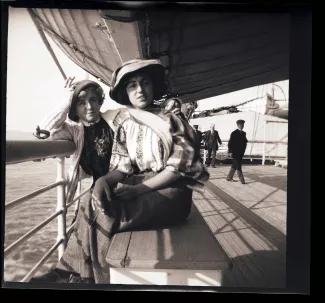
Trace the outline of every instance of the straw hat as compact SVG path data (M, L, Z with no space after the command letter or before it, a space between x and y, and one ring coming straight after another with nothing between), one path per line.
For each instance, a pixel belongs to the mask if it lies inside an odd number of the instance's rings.
M110 92L109 94L111 99L122 105L130 105L130 101L126 92L126 83L127 78L131 77L133 73L141 71L149 75L153 81L154 91L154 99L157 100L161 98L168 90L168 86L165 80L165 69L159 60L153 59L135 59L124 63L122 66L115 70L112 76Z

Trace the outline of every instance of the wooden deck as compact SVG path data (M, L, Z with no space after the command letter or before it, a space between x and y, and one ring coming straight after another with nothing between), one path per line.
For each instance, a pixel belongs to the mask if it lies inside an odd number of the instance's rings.
M247 184L243 185L239 182L227 182L226 177L230 166L221 165L216 168L209 168L211 177L203 194L194 193L194 202L213 233L233 263L233 270L224 272L223 287L251 287L284 288L286 279L286 226L287 194L286 190L287 170L282 168L271 166L257 166L243 165L243 171Z

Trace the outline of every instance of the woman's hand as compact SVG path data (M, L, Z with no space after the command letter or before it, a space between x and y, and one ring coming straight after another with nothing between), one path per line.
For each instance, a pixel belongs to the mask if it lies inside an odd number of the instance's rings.
M98 199L94 196L92 196L92 204L93 210L99 209L98 210L103 213L105 212L105 209L103 203Z
M97 208L98 209L103 213L104 213L107 207L109 206L104 204L112 200L112 193L109 184L109 180L105 179L107 175L104 177L102 177L98 179L97 180L92 191L92 203L93 209Z
M130 200L134 199L140 195L141 195L140 188L136 185L123 185L114 190L114 194L118 199L125 200Z
M71 104L73 94L76 87L81 81L79 81L75 80L75 77L69 77L65 80L64 91L64 97L65 99L69 99Z
M180 114L181 113L181 109L179 108L174 108L171 112L175 114L176 115Z

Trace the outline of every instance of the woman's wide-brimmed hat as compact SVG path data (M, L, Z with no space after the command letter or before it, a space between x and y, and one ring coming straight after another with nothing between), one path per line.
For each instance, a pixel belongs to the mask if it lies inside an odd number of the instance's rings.
M101 106L104 101L105 95L103 90L101 86L97 83L93 81L89 80L84 80L76 82L72 85L71 89L73 92L71 98L71 103L70 110L68 114L69 119L73 121L78 122L79 121L79 117L77 115L76 108L79 94L83 91L84 91L90 88L94 88L98 93L101 99L100 100L100 104Z
M154 98L155 100L159 99L168 92L168 86L165 80L165 69L161 63L161 61L156 59L135 59L124 63L122 66L115 70L112 76L110 92L110 98L122 105L130 105L130 102L126 92L126 83L127 78L131 76L135 73L140 71L145 73L149 75L153 81L154 91Z

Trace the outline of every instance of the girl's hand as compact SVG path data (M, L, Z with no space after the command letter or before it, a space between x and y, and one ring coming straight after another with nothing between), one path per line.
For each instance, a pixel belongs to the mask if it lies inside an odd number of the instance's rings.
M80 81L76 81L75 78L76 77L69 77L65 80L64 91L64 97L65 99L69 99L71 104L73 94L76 87L79 82L80 84Z
M139 187L132 185L123 185L114 190L114 194L118 199L125 200L129 200L134 199L140 195Z
M92 205L93 210L94 210L98 209L102 214L103 212L104 214L105 210L103 203L98 199L94 196L92 196L92 201L91 199Z
M175 114L176 115L180 114L181 113L181 109L179 108L174 108L171 112Z

